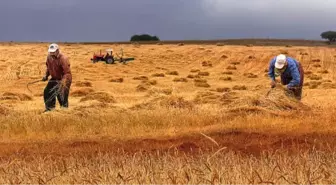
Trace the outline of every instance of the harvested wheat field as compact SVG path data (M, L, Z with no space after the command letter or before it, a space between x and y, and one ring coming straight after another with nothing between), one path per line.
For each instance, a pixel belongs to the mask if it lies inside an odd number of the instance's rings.
M141 184L186 183L191 184L246 183L336 183L336 115L335 103L336 95L336 73L335 49L326 47L280 47L205 45L184 45L180 44L160 45L118 45L60 44L61 52L67 55L70 59L73 80L70 96L70 108L65 110L57 108L54 112L44 113L43 92L46 82L41 82L27 86L28 83L41 79L44 74L48 44L29 44L1 43L0 48L0 149L0 183L44 183L114 183ZM301 102L285 96L281 86L270 90L270 81L266 75L270 60L281 52L297 59L302 63L305 71L303 98ZM122 46L125 57L135 57L135 60L124 65L120 63L109 65L102 63L91 63L92 54L100 49L113 48L118 51Z

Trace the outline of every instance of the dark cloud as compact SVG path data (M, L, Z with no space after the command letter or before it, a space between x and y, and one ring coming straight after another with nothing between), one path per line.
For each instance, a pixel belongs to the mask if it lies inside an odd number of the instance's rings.
M313 0L195 0L93 0L3 0L0 3L0 40L43 41L122 41L127 40L134 34L146 33L158 35L162 40L236 38L259 37L319 39L319 34L323 31L335 28L336 17L334 11L336 4L334 0L317 1Z

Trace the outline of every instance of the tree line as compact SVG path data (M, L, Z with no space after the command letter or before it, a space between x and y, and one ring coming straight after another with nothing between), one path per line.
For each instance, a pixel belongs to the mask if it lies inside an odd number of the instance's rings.
M130 41L134 42L135 41L160 41L159 37L155 36L152 36L148 34L142 34L140 35L133 35L130 40ZM321 36L322 39L327 39L329 44L336 42L336 31L324 31L326 32L322 32L320 36Z
M142 34L140 35L133 35L130 40L131 41L160 41L160 39L156 36L152 36L148 34Z

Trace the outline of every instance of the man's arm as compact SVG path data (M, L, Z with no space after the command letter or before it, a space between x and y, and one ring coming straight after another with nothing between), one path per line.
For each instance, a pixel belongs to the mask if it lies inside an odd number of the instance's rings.
M275 66L275 59L276 58L272 59L269 65L268 77L269 76L274 82L275 80L274 68Z
M45 75L42 79L42 81L47 81L49 76L50 76L50 74L48 68L48 59L47 57L46 64L46 68Z
M295 65L290 65L289 68L292 78L292 79L287 86L289 88L296 86L299 86L300 84L300 73L298 67ZM295 60L294 62L296 62Z
M63 70L63 74L62 81L65 80L71 80L71 76L70 63L68 58L64 56L65 57L62 57L61 61L61 65Z

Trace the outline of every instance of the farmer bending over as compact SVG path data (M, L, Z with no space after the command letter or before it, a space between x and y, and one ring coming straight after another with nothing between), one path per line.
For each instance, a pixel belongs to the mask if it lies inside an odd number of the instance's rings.
M281 54L271 60L269 67L269 72L268 74L272 81L271 82L271 86L273 89L276 85L275 77L280 76L281 78L281 84L283 85L287 85L287 93L293 95L296 99L301 100L302 94L302 90L304 78L304 72L302 66L299 62L294 59L290 57L286 57L285 55Z
M70 64L68 58L61 53L60 53L58 45L53 43L49 46L47 59L46 62L46 67L47 67L45 76L43 77L42 81L47 81L49 76L51 76L51 78L44 90L44 94L45 112L50 111L55 108L56 100L56 96L59 103L62 108L68 108L68 98L71 84L72 80L72 76L70 68Z

